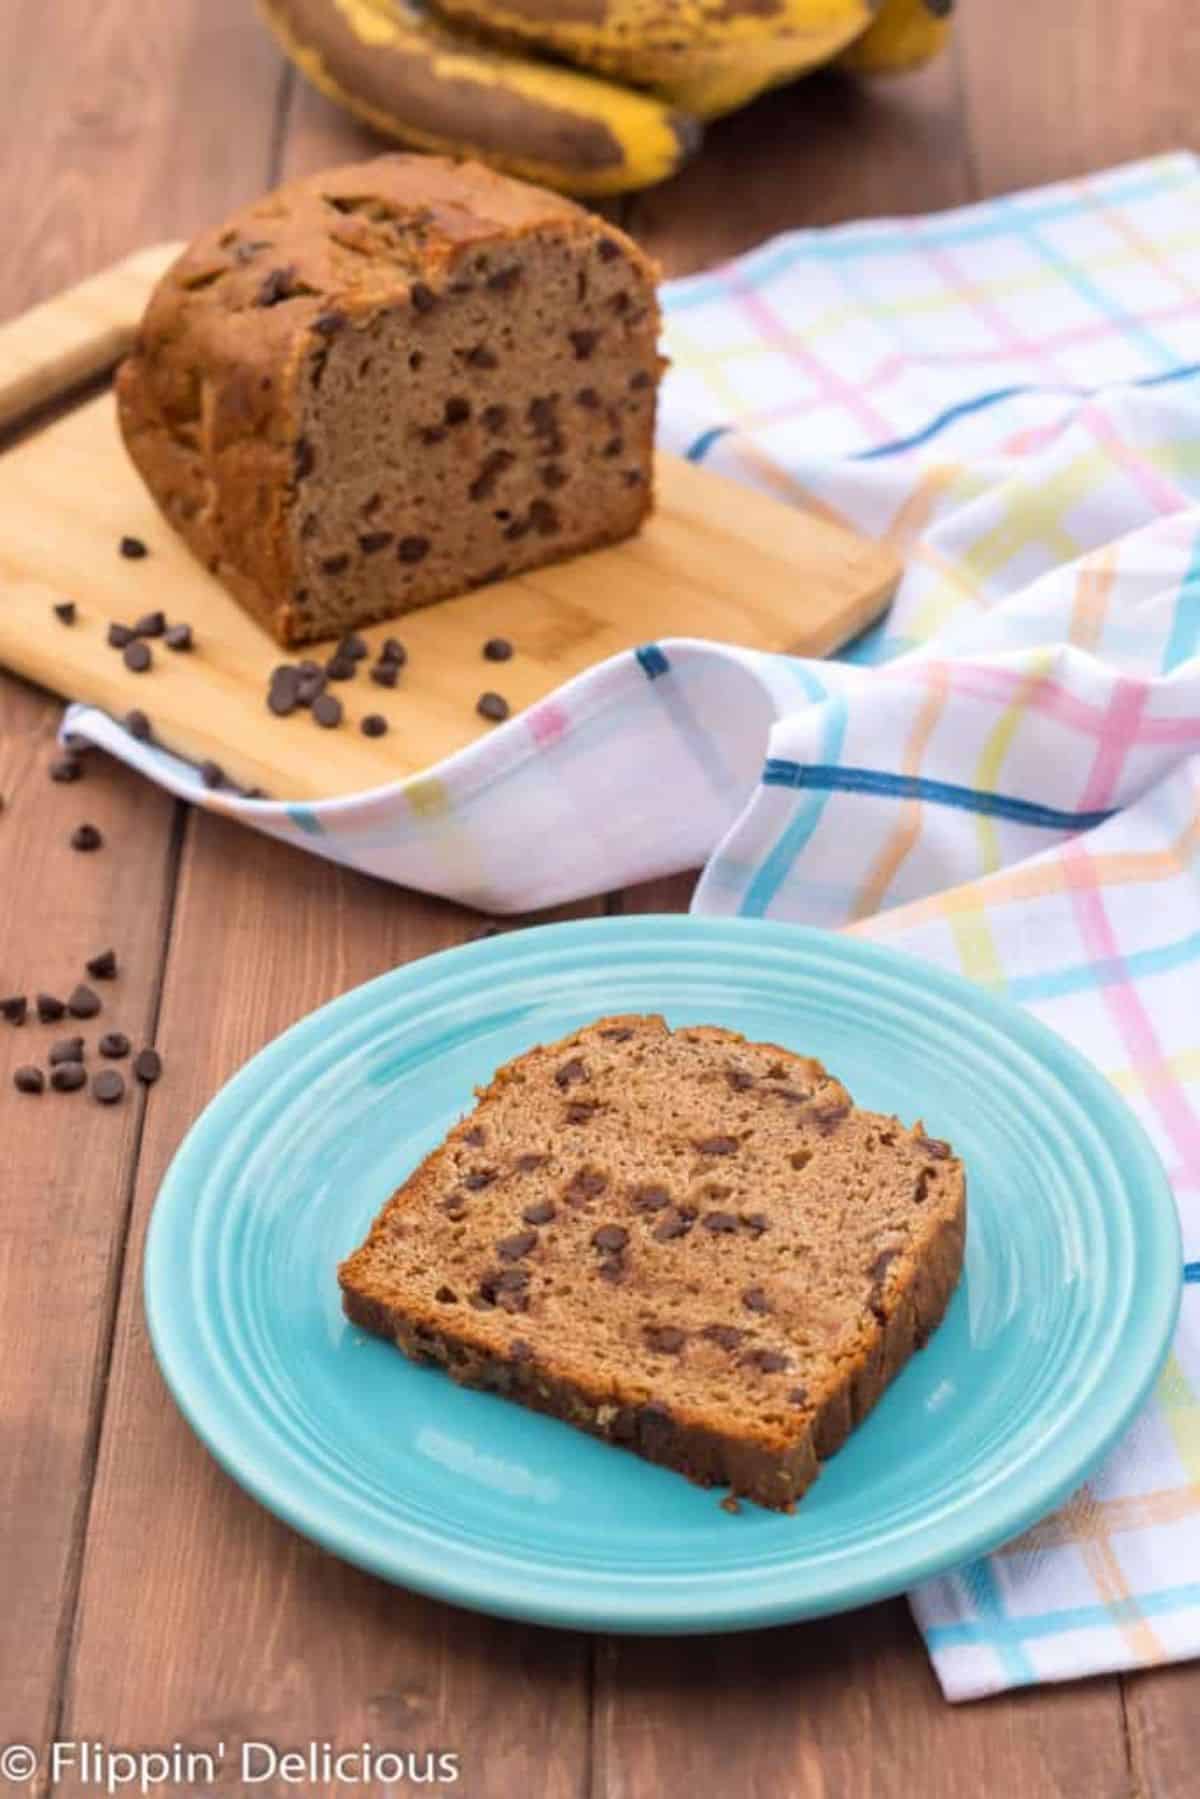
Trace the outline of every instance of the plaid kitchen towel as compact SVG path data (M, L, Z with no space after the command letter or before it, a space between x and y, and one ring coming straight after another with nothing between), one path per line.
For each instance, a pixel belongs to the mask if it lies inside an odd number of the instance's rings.
M1175 1187L1188 1259L1179 1335L1153 1399L1124 1444L1066 1506L999 1553L919 1589L912 1604L949 1698L1200 1654L1200 763L1200 164L1177 155L934 217L787 235L722 270L668 286L664 438L694 458L895 544L907 569L891 614L839 662L809 663L680 640L606 662L437 770L375 794L312 806L254 805L202 789L193 773L91 710L73 709L66 721L185 795L350 866L496 910L528 909L704 862L695 909L848 928L903 946L1030 1007L1092 1059L1126 1097L1157 1144Z

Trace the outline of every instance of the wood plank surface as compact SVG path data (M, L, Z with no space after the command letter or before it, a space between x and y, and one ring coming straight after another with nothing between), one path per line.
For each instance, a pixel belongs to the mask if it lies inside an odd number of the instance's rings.
M191 1437L162 1389L144 1337L139 1254L153 1193L175 1143L202 1105L247 1054L303 1011L395 961L430 952L482 928L475 916L332 868L208 815L189 816L180 863L174 808L111 764L74 787L48 787L43 770L58 707L0 675L0 986L52 983L110 939L127 954L119 1018L134 1033L157 1026L168 1069L140 1124L137 1105L114 1114L66 1095L15 1104L7 1074L52 1027L0 1028L4 1224L0 1239L0 1742L88 1734L116 1743L394 1739L460 1751L469 1799L939 1799L1008 1791L1027 1799L1188 1799L1195 1787L1197 1668L1036 1691L954 1709L942 1701L903 1601L838 1620L727 1639L597 1641L488 1622L387 1588L304 1545L233 1487ZM843 217L922 210L1136 155L1191 137L1199 25L1189 0L1064 0L961 7L958 55L919 75L862 92L832 75L771 97L712 130L705 152L679 180L621 210L673 273L705 266L776 230ZM0 160L8 255L0 273L3 318L144 242L186 233L261 187L270 175L361 155L373 140L284 72L243 0L93 0L80 10L0 0L3 42L22 47L20 79L0 70L7 138L23 155ZM83 801L121 854L72 858L58 832ZM686 876L609 899L609 910L681 909L693 884Z

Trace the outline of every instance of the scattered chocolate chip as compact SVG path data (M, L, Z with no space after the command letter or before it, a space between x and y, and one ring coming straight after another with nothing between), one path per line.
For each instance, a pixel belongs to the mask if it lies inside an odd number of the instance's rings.
M64 625L71 626L75 624L77 619L77 612L76 603L69 601L54 604L53 611L56 618Z
M319 565L322 573L329 576L336 576L342 574L350 566L350 556L348 552L339 552L323 559Z
M418 535L409 535L400 540L397 551L398 560L402 563L412 565L420 562L427 554L430 546L428 538Z
M602 454L606 459L612 459L620 455L624 447L623 439L617 435L608 440L603 447Z
M537 1230L529 1229L509 1236L497 1242L496 1251L502 1260L510 1262L519 1261L537 1246L539 1240Z
M370 654L369 646L361 636L355 633L350 633L342 639L337 648L337 654L354 662L365 660Z
M132 627L134 636L140 638L154 638L163 636L166 628L166 620L163 611L155 610L141 616Z
M579 1125L589 1122L600 1108L595 1102L579 1101L568 1105L565 1115L565 1120L568 1124Z
M510 710L509 704L501 695L492 691L485 691L477 701L476 710L481 717L494 722L500 722L508 718Z
M607 237L601 237L597 244L597 254L602 261L613 261L622 255L622 248L614 239Z
M540 476L544 485L552 491L556 491L566 484L569 476L559 463L547 463L540 469Z
M289 716L299 703L301 678L298 670L291 665L281 665L273 671L267 695L267 706L272 713L281 717Z
M213 760L207 758L199 766L199 773L202 784L206 789L215 790L222 788L227 784L225 772L219 764Z
M393 637L388 637L384 642L379 651L379 659L381 663L389 663L401 668L407 663L407 650L401 641Z
M630 377L629 387L634 390L645 389L651 385L653 378L649 372L644 370L638 370Z
M107 642L110 647L117 649L125 649L134 639L134 632L130 627L114 620L109 626L107 632Z
M599 340L599 332L592 329L577 329L567 334L577 360L586 360L590 358Z
M616 1027L601 1030L599 1034L603 1039L621 1043L629 1040L635 1035L631 1027Z
M270 308L290 298L294 291L296 269L291 265L271 270L260 285L255 298L256 305L262 308Z
M413 309L420 314L426 313L434 307L437 297L431 288L425 283L419 281L413 283L410 289L410 299Z
M399 675L399 665L394 663L381 661L372 667L370 671L370 678L375 684L391 689L397 687Z
M753 1076L745 1071L738 1069L731 1069L726 1072L726 1079L731 1089L740 1092L752 1089L755 1084Z
M509 416L508 408L501 404L492 404L484 408L480 416L480 420L486 430L494 434L504 429L508 422Z
M150 741L152 734L152 729L150 720L147 714L140 709L134 708L127 713L124 721L125 727L130 736L139 741Z
M146 672L151 667L153 659L151 650L148 644L140 639L135 639L126 646L123 652L124 665L131 672L137 673Z
M439 1303L448 1304L457 1303L457 1293L447 1285L443 1284L436 1291L435 1298Z
M798 1408L802 1408L808 1405L809 1399L807 1389L801 1385L791 1389L786 1396L787 1403Z
M149 553L148 548L144 541L133 535L123 535L119 541L119 552L123 558L136 560L145 558Z
M38 993L35 1001L37 1013L40 1022L46 1023L57 1022L64 1016L66 1010L65 1003L56 997L47 993Z
M90 852L99 849L103 843L102 835L97 827L89 823L81 823L73 831L69 840L71 848L81 852Z
M95 1017L102 1010L102 1003L98 995L87 984L80 983L73 990L66 1002L67 1009L73 1017L84 1019Z
M388 723L385 717L379 714L368 714L361 721L361 733L369 738L380 738L388 732Z
M702 1334L705 1338L714 1342L727 1351L731 1351L740 1345L744 1334L739 1328L714 1322L705 1327Z
M918 1145L926 1154L935 1159L946 1159L951 1157L952 1153L951 1146L945 1141L929 1138L923 1135L919 1135L916 1140Z
M629 1240L629 1232L617 1224L607 1224L598 1228L593 1234L591 1240L594 1247L606 1252L620 1251L625 1248Z
M770 1298L760 1286L756 1286L746 1289L741 1296L742 1304L746 1309L756 1313L765 1314L772 1312L773 1308Z
M589 1079L587 1067L580 1057L572 1057L555 1071L554 1079L557 1086L564 1090L574 1085Z
M516 459L510 451L503 449L497 449L489 452L468 488L468 496L474 502L487 498L492 494L499 476L512 466Z
M725 1234L737 1231L737 1220L735 1216L727 1212L717 1210L705 1213L700 1221L704 1228L716 1234Z
M441 426L428 426L421 429L420 434L420 441L428 447L444 441L447 435L446 429Z
M522 267L519 263L512 263L501 267L490 274L487 278L485 284L488 289L499 292L509 293L521 279Z
M741 1215L741 1222L755 1237L762 1236L770 1227L770 1220L767 1214L760 1212Z
M694 1218L680 1211L672 1211L660 1222L653 1232L653 1236L656 1241L664 1242L676 1239L688 1234L694 1223Z
M472 348L466 358L467 363L473 367L486 370L493 370L498 367L498 357L488 346L481 344Z
M336 309L332 309L319 315L312 323L312 330L325 337L333 337L348 322L347 315L343 312Z
M118 965L115 950L108 948L89 959L85 964L86 971L91 977L102 980L108 980L117 977Z
M602 1259L597 1268L597 1273L600 1278L611 1284L619 1284L627 1272L627 1264L620 1254Z
M353 679L357 671L357 663L351 658L338 653L331 657L325 665L325 672L329 680L340 681Z
M509 660L513 654L513 646L510 640L502 637L491 637L484 643L482 652L485 659L494 662L503 662Z
M600 396L595 388L588 386L580 389L576 394L576 403L587 410L597 410L600 405Z
M49 767L50 780L60 783L71 783L81 779L83 772L82 762L75 756L65 755L54 760Z
M564 1196L572 1205L579 1206L585 1204L588 1199L595 1197L606 1190L608 1183L606 1175L594 1170L582 1169L577 1171L564 1191Z
M918 1205L923 1204L928 1194L928 1189L931 1173L930 1169L926 1168L921 1170L914 1185L913 1202Z
M110 1059L122 1059L130 1054L131 1044L129 1039L123 1032L107 1032L99 1038L98 1048L101 1055Z
M443 420L446 425L453 426L466 422L470 419L472 411L471 403L465 396L453 395L446 400L443 411Z
M121 1074L116 1069L107 1069L99 1072L93 1078L91 1088L92 1094L96 1101L105 1105L117 1104L125 1095L125 1083Z
M320 693L312 703L312 716L315 722L323 728L329 729L338 727L342 723L343 711L342 703L337 697L326 693Z
M532 526L543 536L552 536L560 530L561 522L556 509L542 497L538 496L531 503L529 509L529 519Z
M521 1215L523 1220L530 1225L543 1225L552 1221L556 1215L557 1210L552 1201L544 1200L532 1204L523 1210Z
M153 1084L159 1079L162 1072L162 1061L157 1051L148 1047L140 1051L134 1060L133 1067L134 1073L138 1080L147 1085Z
M848 1104L837 1103L813 1108L809 1117L821 1136L831 1135L839 1123L849 1115L851 1108Z
M50 1084L56 1091L65 1092L74 1091L84 1086L87 1078L85 1069L81 1061L64 1061L53 1065L50 1075Z
M0 1016L9 1023L18 1026L24 1024L27 1016L28 1008L28 1001L25 995L15 995L0 999Z
M545 1154L527 1153L518 1156L513 1166L519 1174L532 1172L545 1165L549 1158Z
M83 1060L84 1052L84 1041L81 1035L60 1040L53 1044L48 1053L48 1061L52 1067L65 1062L79 1062Z
M670 1203L670 1196L666 1188L660 1185L646 1184L635 1188L630 1196L633 1209L639 1212L652 1213L666 1208Z
M31 1065L18 1066L14 1072L13 1079L14 1085L19 1092L27 1094L39 1094L44 1091L45 1079L42 1069Z
M724 1135L716 1135L711 1137L693 1141L694 1148L702 1155L722 1157L734 1154L739 1149L738 1139Z
M471 1127L463 1133L462 1141L473 1147L482 1147L485 1142L485 1135L483 1129L477 1125Z
M644 1325L643 1336L648 1347L654 1352L673 1355L681 1352L687 1340L685 1331L675 1326L667 1325Z
M764 1348L750 1350L742 1359L742 1365L756 1367L766 1374L786 1370L790 1365L788 1358L780 1352Z
M386 530L381 530L360 535L358 539L358 545L361 552L365 555L372 555L377 554L390 547L394 540L394 532Z

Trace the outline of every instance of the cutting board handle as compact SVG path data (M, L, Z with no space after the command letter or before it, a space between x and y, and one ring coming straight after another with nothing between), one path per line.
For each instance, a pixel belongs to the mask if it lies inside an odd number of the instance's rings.
M38 408L111 368L127 349L145 306L147 289L173 261L183 246L169 243L144 249L0 327L0 430L13 424Z

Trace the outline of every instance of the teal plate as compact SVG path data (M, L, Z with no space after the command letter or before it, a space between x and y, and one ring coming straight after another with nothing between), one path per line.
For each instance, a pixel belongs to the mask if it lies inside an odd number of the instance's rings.
M569 923L503 935L397 969L323 1008L264 1049L213 1101L179 1150L156 1203L146 1252L146 1299L153 1342L169 1386L197 1433L234 1477L274 1513L333 1552L395 1582L490 1612L564 1626L653 1633L762 1627L876 1600L1001 1543L1061 1501L1105 1454L1145 1399L1171 1339L1181 1287L1177 1216L1163 1171L1141 1129L1107 1083L1045 1027L960 980L869 942L768 923L643 916ZM710 1491L496 1397L463 1390L344 1322L334 1272L387 1196L454 1121L500 1062L603 1013L661 1010L673 1024L711 1022L820 1056L864 1105L914 1119L953 1143L967 1166L970 1216L965 1278L940 1329L790 1517L747 1506L731 1517Z

